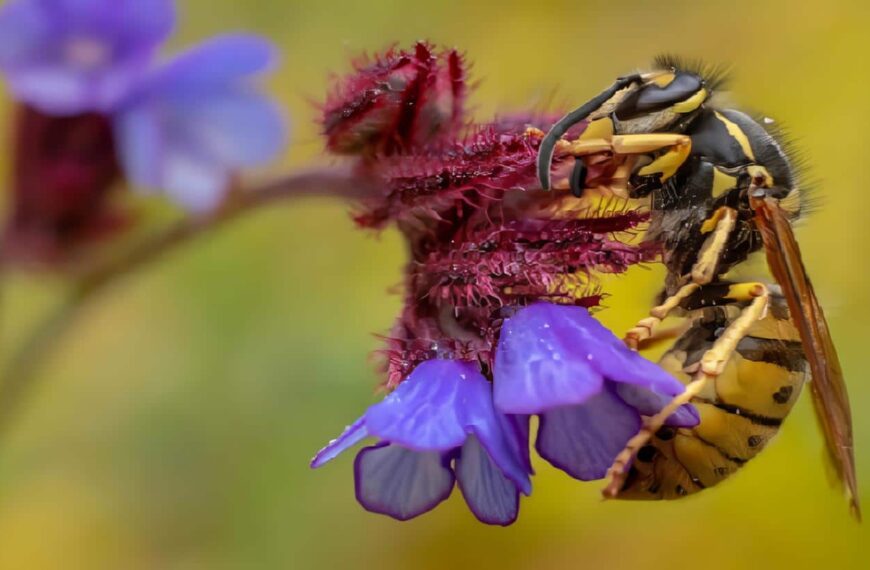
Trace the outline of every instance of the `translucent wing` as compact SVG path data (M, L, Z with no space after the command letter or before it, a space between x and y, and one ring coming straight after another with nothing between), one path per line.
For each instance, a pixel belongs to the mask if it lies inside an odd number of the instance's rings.
M810 364L812 379L810 384L815 410L825 437L827 448L838 476L847 493L852 513L860 521L860 514L853 448L852 422L848 396L839 361L826 321L802 262L799 247L786 214L773 198L753 199L757 224L762 234L768 263L774 277L781 287L787 300L792 320L800 332L803 347Z

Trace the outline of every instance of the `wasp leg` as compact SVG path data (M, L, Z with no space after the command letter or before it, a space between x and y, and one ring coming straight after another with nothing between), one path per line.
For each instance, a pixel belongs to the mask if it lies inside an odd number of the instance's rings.
M691 138L685 135L664 133L612 135L612 122L608 119L601 119L591 123L588 129L578 139L571 141L561 140L554 142L554 149L558 148L563 153L573 156L576 160L574 173L568 186L577 196L575 177L579 164L588 161L594 155L611 155L621 157L637 156L662 151L660 155L636 172L630 172L619 174L618 179L622 185L627 185L629 181L655 180L658 185L672 176L686 160L691 151ZM623 188L627 196L627 188Z
M666 318L668 314L699 289L701 285L693 282L685 285L675 294L670 296L661 304L653 308L649 312L650 316L640 321L631 329L625 334L624 341L627 346L633 350L637 350L639 345L654 337L654 329Z
M691 323L687 321L682 324L664 329L658 329L648 337L638 342L638 350L644 350L654 348L662 343L676 339L683 335L690 327Z
M647 419L638 434L631 438L621 453L617 456L608 472L610 481L603 491L603 495L608 498L616 497L625 480L628 465L637 453L664 424L667 419L681 406L686 404L702 392L708 382L721 374L726 364L736 350L737 345L748 333L753 324L765 316L769 301L769 291L766 285L757 282L732 285L726 297L738 301L750 301L737 318L702 356L699 369L695 376L682 393L673 398L659 413Z
M736 213L733 209L726 207L720 207L702 226L701 231L710 234L701 249L698 258L690 274L690 282L682 287L677 293L669 297L660 305L650 310L650 316L640 321L626 333L624 341L632 350L637 350L639 345L654 336L654 329L666 318L668 314L702 286L711 283L715 277L719 261L726 247L728 239L736 224Z
M567 153L576 157L608 151L618 154L644 154L669 148L669 151L642 169L648 169L673 152L679 151L687 156L691 149L691 138L687 135L663 133L615 135L611 137L589 138L581 137L574 141L559 141L555 146L562 147Z
M698 254L698 258L691 271L691 278L693 283L708 284L715 278L720 259L731 233L735 228L737 217L736 211L728 207L721 207L714 213L712 217L705 221L701 228L701 232L710 234Z

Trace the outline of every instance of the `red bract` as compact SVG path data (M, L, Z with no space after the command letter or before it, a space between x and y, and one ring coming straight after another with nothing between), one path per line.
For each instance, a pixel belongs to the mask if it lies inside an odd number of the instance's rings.
M12 197L11 214L4 241L6 255L22 260L48 262L57 260L83 240L100 235L118 226L121 218L109 209L108 201L110 188L120 175L109 121L101 115L89 114L67 117L48 116L28 107L20 107L15 129L12 177Z
M412 51L393 50L373 59L364 59L357 62L351 75L338 81L323 108L322 123L329 151L341 154L388 154L437 143L456 135L462 124L464 113L463 106L467 89L464 63L459 53L454 50L435 51L428 43L419 42Z
M554 115L516 115L478 126L461 116L451 117L452 142L433 136L427 143L398 135L393 125L419 124L417 116L408 124L396 118L407 110L395 105L399 91L406 95L421 72L431 77L433 60L419 57L433 52L427 44L418 44L416 55L392 51L368 68L360 69L343 84L357 88L336 91L328 102L327 129L330 150L366 149L358 163L359 176L368 178L380 190L363 201L355 217L360 227L380 229L394 222L409 244L410 259L405 276L405 307L387 340L388 384L396 385L420 363L435 357L477 361L486 374L491 368L502 322L518 308L538 300L589 307L599 305L603 295L594 278L596 272L623 272L631 265L656 259L658 251L654 244L631 244L627 234L647 221L647 214L624 203L605 204L576 198L564 191L542 192L536 178L536 160L542 132L558 118ZM416 101L430 101L444 93L437 82L416 83L412 91ZM590 171L591 181L605 186L614 169L614 161L602 154L600 165ZM401 77L396 92L381 89L385 77ZM553 161L556 168L570 166L570 160L558 151Z

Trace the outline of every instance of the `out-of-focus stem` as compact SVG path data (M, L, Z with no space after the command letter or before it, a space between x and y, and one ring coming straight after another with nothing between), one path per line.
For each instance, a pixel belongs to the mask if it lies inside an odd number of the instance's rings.
M0 434L7 429L38 376L40 364L70 328L86 303L92 301L111 284L180 246L239 217L249 211L278 201L308 196L329 196L350 199L361 198L368 189L368 185L353 175L352 170L339 168L324 168L298 171L245 189L234 194L224 207L208 215L190 216L140 243L81 272L63 302L44 320L40 323L10 359L0 379Z

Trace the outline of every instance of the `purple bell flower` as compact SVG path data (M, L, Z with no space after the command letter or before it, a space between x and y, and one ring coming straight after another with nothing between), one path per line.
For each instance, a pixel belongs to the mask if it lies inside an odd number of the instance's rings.
M432 509L447 498L457 482L468 505L477 518L486 523L508 525L517 518L520 492L527 495L531 492L527 423L501 415L493 407L491 385L473 363L451 360L431 360L422 363L391 393L379 403L374 405L339 437L318 453L311 465L316 469L366 437L377 437L382 441L359 451L355 461L355 483L357 500L369 511L385 514L400 520L413 518Z
M174 8L171 0L12 0L0 9L0 68L7 77L12 91L17 99L50 115L70 115L88 112L111 112L145 70L159 45L167 38L174 24Z
M539 414L540 422L536 443L538 453L556 467L580 480L593 480L603 478L616 456L642 425L641 415L655 415L672 397L684 391L684 386L661 368L632 351L581 307L537 303L520 310L503 324L494 366L494 398L496 409L507 414ZM677 410L667 421L668 425L686 427L698 425L699 417L695 409L687 405Z
M286 144L285 124L281 111L273 102L256 91L252 78L268 70L276 58L270 43L255 36L226 36L209 41L178 56L145 77L114 118L121 162L129 180L146 189L159 189L190 210L207 211L218 205L232 183L232 177L239 169L263 162L274 157Z

